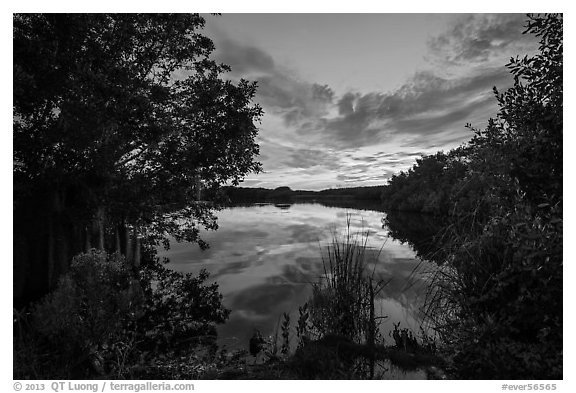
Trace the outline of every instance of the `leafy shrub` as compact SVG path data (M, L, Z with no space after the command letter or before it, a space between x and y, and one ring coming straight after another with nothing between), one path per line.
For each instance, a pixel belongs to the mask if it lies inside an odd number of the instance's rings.
M202 271L197 277L171 271L157 263L145 265L139 273L135 273L127 267L122 256L115 254L109 255L102 251L92 250L74 258L68 273L61 278L56 289L31 309L28 316L18 312L15 317L19 329L14 348L14 375L20 379L89 378L96 376L108 376L114 378L158 378L185 377L184 372L197 377L206 359L217 359L214 323L223 323L230 313L222 305L217 284L205 285L209 273ZM188 358L192 363L175 371L176 359Z
M77 373L85 377L86 368L94 367L101 371L102 361L99 351L120 340L123 333L122 329L142 316L143 297L138 282L131 271L127 268L123 257L117 254L109 255L102 251L92 250L74 257L68 273L62 276L55 290L33 307L30 313L28 330L20 335L21 341L28 340L34 345L25 347L17 343L16 348L31 352L31 358L46 358L46 362L37 365L39 376L68 378ZM25 364L20 363L14 368L25 373L28 368ZM42 373L46 366L56 374L46 375Z
M190 344L201 342L215 342L216 334L213 323L225 323L231 311L222 306L222 296L219 292L217 282L206 286L205 282L210 276L204 268L196 277L189 273L185 274L173 271L156 262L143 268L140 278L145 300L143 317L140 321L140 326L149 344L165 350L172 348L180 347L183 342Z
M93 250L88 253L79 255L73 258L69 273L62 277L56 290L37 305L33 312L37 331L59 346L85 349L95 344L106 342L124 324L141 316L142 295L138 283L126 265L123 257L118 254L109 255L102 251Z
M428 314L448 346L455 352L454 359L455 370L461 378L560 378L562 358L562 215L560 206L543 206L535 209L526 204L520 204L512 211L493 218L483 228L481 233L471 234L462 228L458 235L454 232L447 245L451 250L451 262L438 268L431 284L432 291L428 297Z

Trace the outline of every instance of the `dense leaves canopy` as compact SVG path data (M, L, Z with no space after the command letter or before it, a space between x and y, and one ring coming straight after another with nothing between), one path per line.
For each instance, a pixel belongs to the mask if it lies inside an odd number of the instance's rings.
M96 207L105 207L109 217L123 217L131 222L156 216L159 206L183 205L195 199L198 183L204 188L216 188L225 183L237 184L247 172L260 170L260 164L253 159L258 153L255 122L262 114L261 108L251 102L257 86L242 79L236 84L220 76L230 68L209 59L215 45L199 33L205 22L199 15L179 14L144 15L140 14L27 14L14 16L14 162L15 202L41 190L60 190L64 193L67 211L86 211L88 220Z

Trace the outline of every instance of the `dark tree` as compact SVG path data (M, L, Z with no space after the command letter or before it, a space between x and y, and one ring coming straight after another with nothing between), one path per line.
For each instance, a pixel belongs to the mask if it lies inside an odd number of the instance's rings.
M455 161L456 165L446 165L446 159L456 153L424 157L409 171L393 177L383 193L383 204L389 209L425 211L427 205L440 207L432 210L446 214L447 223L433 239L440 241L442 264L434 278L426 310L437 331L453 355L453 369L459 378L534 379L562 379L563 335L563 190L562 143L563 137L563 16L559 14L529 15L525 32L540 37L539 53L532 57L514 58L507 65L514 79L514 85L503 93L494 88L500 110L484 130L472 129L476 134L462 149L462 160ZM435 201L449 200L446 210Z
M551 14L544 16L530 16L525 33L531 33L540 38L539 53L532 57L514 58L507 65L514 77L514 86L501 94L494 88L500 109L496 119L492 119L485 130L476 130L476 135L471 144L489 168L484 166L483 170L504 174L517 182L519 188L532 203L542 203L560 200L562 196L563 96L563 18L561 14Z
M91 247L121 251L130 259L138 263L141 237L157 244L167 232L181 239L198 240L198 225L216 226L210 205L197 203L202 198L201 189L215 190L225 183L238 184L245 174L261 169L254 158L258 153L256 122L262 114L261 107L252 103L257 85L242 80L236 84L220 77L229 68L210 59L214 44L199 32L206 22L198 14L22 14L13 17L14 77L14 236L15 295L36 288L43 290L54 285L59 274L64 271L75 253Z
M447 215L453 212L453 189L464 177L467 172L469 148L462 146L447 153L439 152L433 155L424 156L416 160L416 164L406 172L402 172L392 177L382 191L381 197L383 206L389 210L420 212L438 215Z

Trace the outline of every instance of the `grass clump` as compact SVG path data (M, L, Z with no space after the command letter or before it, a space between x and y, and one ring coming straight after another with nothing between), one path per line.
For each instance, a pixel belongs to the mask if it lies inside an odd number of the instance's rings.
M299 339L299 346L292 359L292 364L303 378L344 379L366 379L383 378L393 364L405 372L442 364L442 360L435 355L436 350L433 339L423 334L420 342L407 328L399 329L399 323L395 324L394 345L386 345L380 330L380 322L387 317L375 309L375 302L389 281L377 276L376 270L382 248L378 250L368 246L368 232L363 230L355 232L352 229L351 217L348 216L343 234L339 234L334 231L331 241L323 250L322 256L323 274L313 285L312 297L306 305L300 308L300 316L297 328Z
M334 335L344 337L352 342L374 344L379 334L379 321L385 317L376 315L374 304L376 298L387 282L376 277L375 269L380 252L367 247L368 237L367 232L353 233L351 226L351 217L348 216L344 235L339 235L334 231L331 242L322 253L323 275L313 286L313 292L310 302L310 313L312 325L320 336Z

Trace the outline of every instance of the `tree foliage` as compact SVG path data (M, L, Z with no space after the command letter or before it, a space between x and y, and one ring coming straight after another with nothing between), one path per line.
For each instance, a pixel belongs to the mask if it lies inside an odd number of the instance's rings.
M168 189L179 190L193 181L193 176L199 173L208 184L239 180L246 172L258 169L258 165L251 160L258 149L254 141L256 130L252 122L262 113L259 107L250 105L255 91L255 84L242 81L237 85L221 79L220 74L229 68L208 59L214 44L196 31L205 23L198 15L100 15L17 15L14 21L14 112L14 132L16 173L30 180L40 178L53 182L86 177L93 182L125 187L122 191L144 188L161 203L164 198L175 198ZM147 195L139 195L148 204Z
M518 188L531 202L540 203L560 199L562 194L563 84L563 20L561 15L549 15L542 17L529 17L526 32L534 34L541 39L538 54L532 57L514 58L507 65L514 77L514 86L501 94L494 88L500 109L496 120L491 120L486 130L477 130L476 135L471 144L479 155L490 155L488 163L518 183ZM495 157L499 157L500 166L494 166Z
M215 347L216 332L215 324L223 323L231 312L224 308L217 284L205 284L209 276L204 270L197 276L175 272L162 267L143 266L138 275L133 272L119 253L111 254L93 249L89 253L79 254L74 258L69 271L61 276L56 288L28 311L15 316L15 328L18 332L14 344L14 375L20 379L84 379L110 377L115 379L170 378L174 362L184 357L194 359L187 365L179 365L193 375L191 369L198 368L200 362L194 355Z
M393 175L388 184L382 192L381 197L384 206L390 210L421 212L442 215L449 214L451 207L454 203L452 189L466 174L467 166L467 148L461 147L447 153L439 152L433 155L425 156L416 160L416 164L410 169L397 175Z
M33 265L58 265L50 259L67 259L58 263L65 266L71 255L83 248L80 244L99 241L100 247L113 248L117 229L128 233L136 227L138 237L146 236L151 225L161 233L175 232L187 240L198 240L198 224L215 227L215 219L210 209L197 208L170 215L164 213L189 205L199 197L199 189L216 189L227 183L237 184L248 172L260 170L260 164L253 159L258 153L256 123L262 114L261 108L252 102L257 85L244 80L235 83L222 77L229 67L209 59L215 45L199 32L206 21L196 14L23 14L14 16L14 135L14 206L16 221L29 221L31 215L39 224L34 230L15 226L17 248L24 248L33 240L46 246L42 255L23 255L22 259ZM94 225L100 226L98 235L90 236ZM54 243L54 239L61 239L65 245Z
M546 15L529 15L525 32L540 37L539 53L533 57L513 58L507 66L514 78L514 85L503 93L494 88L500 110L484 130L473 129L474 135L470 142L446 155L441 153L423 158L409 171L393 177L383 194L383 202L387 208L427 211L426 202L439 192L449 205L434 204L433 212L448 215L447 223L436 238L444 250L443 255L445 262L434 277L432 294L428 299L428 314L452 353L455 372L461 378L562 378L562 286L562 229L563 39L563 16L556 14ZM457 172L452 165L444 165L445 157L455 156L461 157Z

